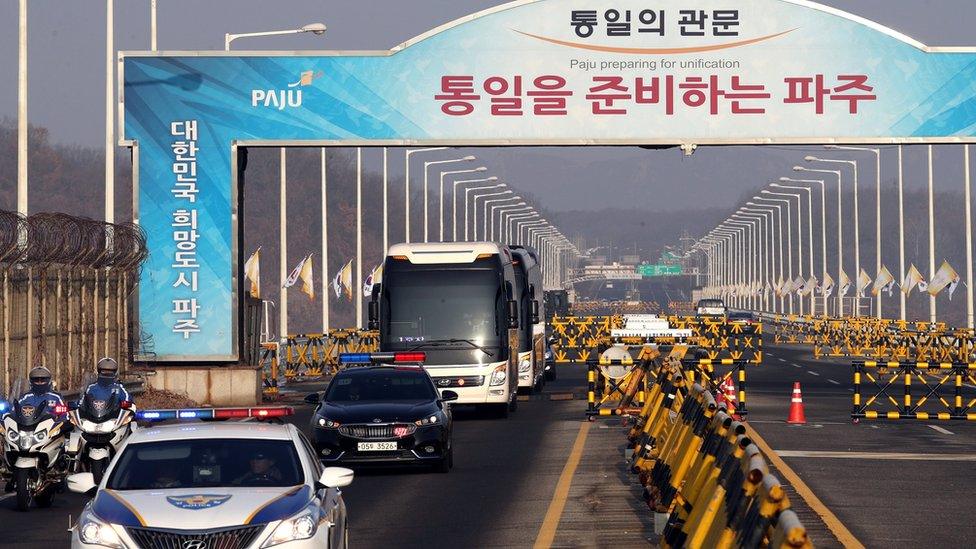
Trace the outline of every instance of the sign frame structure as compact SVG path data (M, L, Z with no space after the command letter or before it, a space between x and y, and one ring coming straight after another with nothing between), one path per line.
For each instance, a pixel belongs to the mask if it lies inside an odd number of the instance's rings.
M242 272L240 262L238 173L240 148L257 147L303 147L310 148L436 146L636 146L640 145L693 147L699 145L809 145L832 144L976 144L976 132L972 135L879 137L843 136L712 137L707 136L691 138L676 136L641 138L585 138L532 138L510 137L464 138L391 138L295 139L232 138L229 144L230 170L228 183L230 187L230 300L231 328L229 352L208 354L162 353L155 359L159 362L237 362L240 357L241 330L240 313ZM387 50L208 51L123 51L118 54L118 145L131 148L133 177L133 222L141 224L140 141L136 138L129 138L126 129L125 63L129 60L160 58L196 58L200 57L237 59L256 58L388 58L450 30L486 17L533 4L554 3L554 0L516 0L468 15L441 25ZM845 19L908 45L925 54L976 54L976 47L934 47L926 45L883 25L837 9L806 0L766 0L772 2L808 8ZM699 3L720 3L724 6L736 4L725 0L698 0ZM140 318L137 299L136 318ZM601 9L607 0L599 0ZM136 291L142 292L141 282Z

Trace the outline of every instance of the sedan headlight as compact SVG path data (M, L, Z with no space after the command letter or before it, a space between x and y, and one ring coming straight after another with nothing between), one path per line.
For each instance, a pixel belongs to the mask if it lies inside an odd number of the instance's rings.
M317 421L318 426L323 428L336 429L340 426L339 422L325 418L320 417Z
M293 541L308 539L314 537L321 522L321 510L316 504L312 503L292 518L283 521L277 526L272 534L261 547L266 548Z
M503 363L496 367L492 373L490 379L490 386L497 386L502 385L505 383L507 376L507 363Z
M124 546L115 530L111 524L100 521L91 512L84 512L80 518L77 526L80 541L86 544L93 545L115 549L124 549Z
M439 421L437 415L431 415L431 416L420 419L414 422L418 426L423 426L435 424Z

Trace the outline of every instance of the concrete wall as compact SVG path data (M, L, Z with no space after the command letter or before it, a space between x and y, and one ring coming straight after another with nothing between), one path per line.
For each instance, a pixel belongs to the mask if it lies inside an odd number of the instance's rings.
M261 403L261 366L230 366L222 367L200 366L157 366L155 370L155 375L147 376L147 383L153 388L184 394L201 404L216 406L252 406Z

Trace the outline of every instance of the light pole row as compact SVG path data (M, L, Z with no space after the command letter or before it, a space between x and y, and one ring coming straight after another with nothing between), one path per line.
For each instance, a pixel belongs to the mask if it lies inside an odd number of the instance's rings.
M827 260L827 204L826 179L805 179L782 177L761 192L697 243L693 249L702 254L707 262L706 290L711 296L725 288L746 288L750 294L762 292L762 300L751 294L747 300L736 292L726 292L735 304L751 306L758 301L764 310L805 314L804 300L800 298L797 312L793 308L793 291L780 296L779 304L770 305L766 295L775 281L793 281L793 266L797 268L798 281L804 279L803 292L809 294L809 312L827 314L829 295L837 284L836 315L862 315L861 300L872 276L863 277L861 260L858 173L858 161L809 155L804 158L808 163L837 165L838 169L794 166L793 171L836 177L836 280L829 274ZM967 326L973 328L972 243L970 151L968 145L963 147L965 198ZM889 280L882 256L881 150L877 148L835 146L825 147L832 150L873 153L875 162L875 277L883 275ZM853 277L848 277L844 269L844 208L845 170L849 167L853 202ZM905 281L905 245L903 149L898 145L897 156L899 279L888 284ZM933 146L927 147L928 194L929 281L936 276ZM819 287L821 308L817 309L813 227L814 184L820 189L820 246L822 282ZM876 278L872 313L878 318L883 317L882 297ZM937 321L936 297L929 295L929 321ZM899 292L899 319L906 319L905 292ZM806 259L803 245L804 197L806 201ZM794 262L792 229L795 215L797 258ZM855 290L853 298L845 298L846 288L852 284ZM784 242L782 226L785 217L786 237ZM851 302L850 310L845 310L845 299ZM735 254L752 254L756 257L739 257ZM791 282L788 288L797 286Z

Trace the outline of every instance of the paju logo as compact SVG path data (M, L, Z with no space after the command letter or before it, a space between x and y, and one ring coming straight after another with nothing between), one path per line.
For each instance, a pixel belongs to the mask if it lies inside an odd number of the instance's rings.
M315 72L310 70L301 73L298 81L288 84L288 89L281 89L277 90L271 89L266 90L262 89L252 89L251 94L251 101L252 107L262 106L279 110L283 110L288 107L300 107L302 104L302 90L299 88L310 85L316 79L323 75L322 71Z
M167 496L166 499L172 505L181 509L192 510L208 509L223 504L231 498L231 495L194 494L196 495L176 496Z

